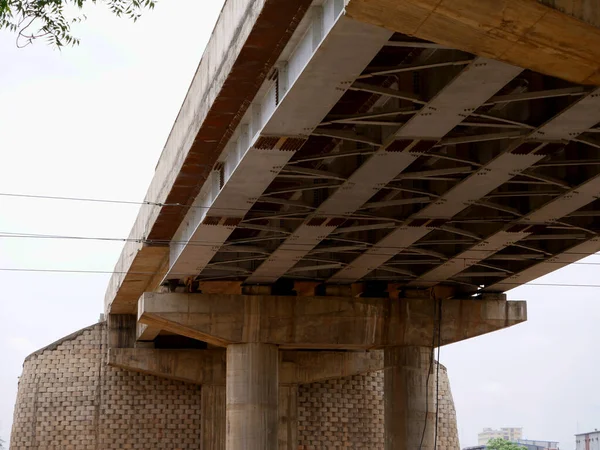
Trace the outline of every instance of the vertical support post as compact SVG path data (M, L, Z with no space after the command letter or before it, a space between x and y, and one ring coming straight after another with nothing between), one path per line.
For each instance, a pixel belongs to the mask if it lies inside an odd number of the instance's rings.
M201 389L201 450L225 450L226 400L226 391L225 386L215 385L203 385Z
M135 347L136 341L136 333L137 319L136 315L120 314L108 314L108 344L109 348L131 348Z
M279 409L278 446L278 450L298 450L298 407L297 403L298 397L298 385L279 385Z
M226 390L226 450L276 450L278 443L278 376L279 354L277 346L269 344L253 343L233 344L227 347Z
M384 394L385 416L385 450L434 450L435 405L434 400L435 395L433 383L434 375L429 376L432 368L432 348L415 346L385 348L384 353Z

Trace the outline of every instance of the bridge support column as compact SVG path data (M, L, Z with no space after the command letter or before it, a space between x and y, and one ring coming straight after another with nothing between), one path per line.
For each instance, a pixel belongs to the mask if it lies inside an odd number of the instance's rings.
M278 376L279 354L278 347L270 344L254 343L232 344L227 347L226 388L226 450L276 450L278 445Z
M435 413L434 398L435 394L432 386L433 376L429 377L429 372L432 368L431 360L432 356L432 348L419 346L403 346L399 347L389 347L384 350L384 385L385 431L385 450L434 450L434 429ZM428 387L428 377L430 386Z
M225 450L225 442L226 414L225 410L226 400L226 390L224 385L203 385L201 389L201 450Z
M298 385L279 385L279 410L278 414L279 418L278 437L278 450L298 450L298 444Z

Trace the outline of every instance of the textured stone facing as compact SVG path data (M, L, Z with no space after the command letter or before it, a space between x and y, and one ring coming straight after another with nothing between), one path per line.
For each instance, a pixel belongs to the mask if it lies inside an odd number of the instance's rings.
M459 450L460 447L455 407L446 368L440 364L439 387L438 385L439 392L438 425L437 448L441 450L443 449L450 450Z
M305 450L326 449L330 450L353 449L383 449L384 420L383 397L383 372L377 372L367 375L362 375L299 386L298 409L299 424L298 429L300 449Z
M192 385L110 367L105 364L106 329L103 323L84 331L72 339L36 353L26 360L20 380L11 439L11 449L61 450L134 449L198 449L201 403L200 386Z
M300 386L298 399L299 435L299 450L384 449L384 433L383 370L366 375L360 375ZM440 366L439 396L437 450L460 450L454 404L445 366ZM436 372L435 367L430 382L430 388L435 389L435 378Z
M104 323L85 329L31 355L25 362L20 380L11 439L11 450L101 450L124 449L164 450L197 450L200 446L201 408L200 386L127 371L106 365L106 327ZM298 389L298 426L299 450L383 449L383 372L374 373L303 385ZM459 450L454 406L445 368L440 365L438 450Z

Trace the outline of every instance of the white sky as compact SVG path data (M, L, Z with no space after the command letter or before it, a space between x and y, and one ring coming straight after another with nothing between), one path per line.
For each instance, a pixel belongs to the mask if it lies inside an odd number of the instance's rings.
M16 49L13 36L5 32L0 34L0 192L100 198L142 201L157 161L220 10L223 0L161 0L154 11L146 13L138 24L113 18L103 8L89 8L88 21L78 28L82 45L59 52L41 42L22 50ZM529 322L514 328L443 348L441 360L448 368L458 415L461 446L476 445L478 432L484 427L523 426L525 438L559 440L563 449L574 449L574 435L600 426L600 402L596 380L600 370L600 359L596 350L600 332L596 326L600 318L600 289L526 286L511 292L511 298L529 300ZM109 275L0 272L0 436L8 441L21 364L27 354L98 320ZM0 197L0 232L126 237L137 214L137 206L10 198ZM0 238L0 268L112 270L123 243L14 239ZM537 281L549 283L597 284L600 265L576 265ZM600 262L600 256L585 262Z

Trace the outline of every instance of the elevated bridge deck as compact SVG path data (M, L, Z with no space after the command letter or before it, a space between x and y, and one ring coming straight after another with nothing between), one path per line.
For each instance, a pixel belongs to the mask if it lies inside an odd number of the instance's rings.
M503 2L513 27L496 21L498 12L485 0L468 13L458 0L444 2L414 29L399 19L409 17L403 7L424 14L425 1L392 2L367 0L285 1L267 0L227 2L168 140L146 200L161 206L144 205L130 235L141 243L127 243L105 298L108 313L134 313L140 295L161 285L193 291L224 292L244 286L274 285L279 291L339 285L378 290L452 285L457 292L504 292L600 250L598 200L600 189L600 100L591 45L600 41L592 14L589 25L540 3L523 0ZM554 31L564 37L535 44L558 16L563 21ZM474 29L471 20L478 20L479 40L460 41ZM453 33L430 24L434 19L456 27ZM575 30L581 38L579 47L567 55ZM500 42L512 42L511 51L499 52ZM521 28L534 17L538 19L529 29ZM531 51L523 58L516 48Z

